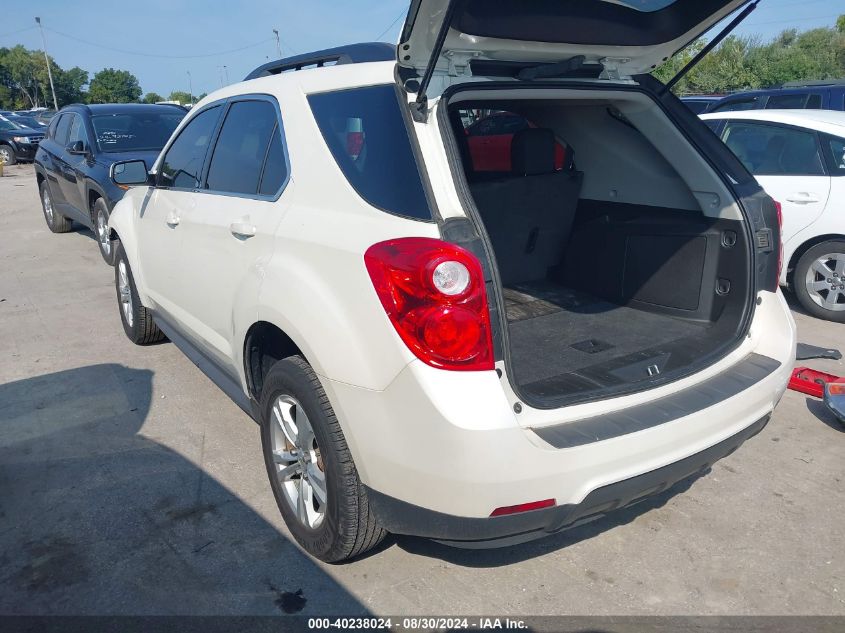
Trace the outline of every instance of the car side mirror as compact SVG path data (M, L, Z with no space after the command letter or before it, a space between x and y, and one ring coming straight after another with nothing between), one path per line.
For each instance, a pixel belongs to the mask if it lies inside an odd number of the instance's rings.
M117 162L110 167L110 177L118 186L142 185L151 183L151 179L144 161L139 159Z
M845 424L845 381L838 381L834 382L830 382L825 385L824 398L824 402L827 407L836 417L840 423Z
M87 149L84 142L80 140L78 140L67 146L67 150L69 154L76 155L84 155L88 153Z

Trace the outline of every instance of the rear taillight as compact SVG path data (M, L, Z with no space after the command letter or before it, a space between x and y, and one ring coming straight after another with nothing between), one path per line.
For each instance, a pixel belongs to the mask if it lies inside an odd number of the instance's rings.
M391 322L404 342L419 359L434 367L452 370L493 370L494 364L489 314L482 270L477 258L464 249L440 240L428 238L400 238L372 245L364 255L365 264L379 298Z
M777 235L778 259L778 265L777 269L778 273L778 281L780 280L783 266L783 257L784 253L782 235L783 222L782 207L781 203L775 200L774 201L777 213L778 228Z

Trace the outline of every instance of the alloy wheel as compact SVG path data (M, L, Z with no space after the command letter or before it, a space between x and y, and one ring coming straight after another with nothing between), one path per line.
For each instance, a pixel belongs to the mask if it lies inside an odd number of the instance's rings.
M52 225L54 218L54 214L53 210L52 203L49 191L45 185L42 194L42 200L44 212L47 219L48 223ZM2 155L0 155L0 160L2 160Z
M111 241L109 237L108 218L104 210L100 209L97 214L96 223L97 236L102 251L107 257L111 252Z
M11 164L12 160L12 156L10 148L6 146L0 146L0 163Z
M288 395L280 395L275 401L272 409L271 438L273 459L276 466L276 474L286 501L302 525L315 530L325 519L327 496L326 480L323 461L312 426L304 409L296 399Z
M805 282L806 288L811 300L824 309L838 312L845 310L845 253L830 253L817 258L810 266L807 272Z
M129 281L128 269L125 260L121 259L118 264L118 289L121 308L126 323L130 328L133 327L134 321L131 288Z

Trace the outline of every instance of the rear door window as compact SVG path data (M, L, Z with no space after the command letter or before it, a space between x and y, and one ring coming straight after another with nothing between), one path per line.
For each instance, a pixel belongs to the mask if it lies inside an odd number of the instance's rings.
M205 187L210 190L237 194L254 195L258 193L264 163L277 123L276 108L267 100L250 100L233 102L227 113L211 158Z
M70 127L74 116L72 113L62 114L58 122L55 134L55 141L63 147L67 145Z
M724 142L750 171L753 175L825 175L818 141L815 132L789 127L742 121L729 121L723 136Z
M755 98L730 100L720 104L709 111L711 112L746 111L756 109L758 106L758 97L753 97Z
M287 179L288 171L284 146L279 127L277 126L274 132L267 154L263 169L259 190L260 195L273 196L278 192Z
M791 94L775 95L770 97L766 105L766 109L803 109L810 95L806 93L793 93Z
M221 106L214 106L201 112L189 121L168 149L161 164L158 185L164 187L187 188L195 188L199 186L203 166L208 147L221 111Z
M307 98L324 140L339 168L357 193L371 205L394 214L417 219L430 220L432 216L426 197L406 126L401 114L399 101L394 86L390 84L315 94Z

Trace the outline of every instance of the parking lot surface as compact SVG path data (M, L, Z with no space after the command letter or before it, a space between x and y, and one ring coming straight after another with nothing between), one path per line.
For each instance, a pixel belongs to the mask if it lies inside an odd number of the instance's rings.
M611 517L537 542L501 550L461 551L416 538L394 537L366 558L339 566L323 565L303 554L290 537L275 506L261 458L258 427L170 343L138 348L125 339L117 309L112 270L104 264L89 230L51 235L42 216L31 165L9 167L0 182L0 614L421 614L464 615L591 614L845 614L845 429L813 398L789 391L765 430L703 476ZM845 350L845 325L824 322L796 312L800 341ZM814 368L845 375L844 362L807 361Z

